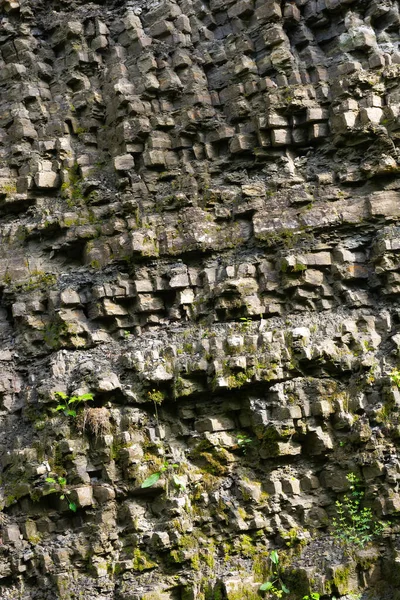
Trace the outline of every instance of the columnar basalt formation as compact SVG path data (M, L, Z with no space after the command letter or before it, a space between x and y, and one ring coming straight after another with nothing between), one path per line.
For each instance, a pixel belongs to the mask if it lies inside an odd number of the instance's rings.
M0 372L1 509L0 592L1 599L230 600L259 598L259 586L268 576L270 550L279 549L290 600L315 592L325 598L400 599L400 463L398 453L400 434L400 151L400 14L397 0L97 0L0 0ZM349 489L348 474L356 475L365 493L363 503L387 527L365 548L342 546L334 539L335 504ZM155 484L141 487L152 474Z

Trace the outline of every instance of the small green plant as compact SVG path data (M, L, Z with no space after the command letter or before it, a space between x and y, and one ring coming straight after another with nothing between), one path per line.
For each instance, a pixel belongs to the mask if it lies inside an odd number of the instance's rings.
M389 377L390 377L392 383L395 384L399 389L400 387L400 370L396 369L394 369L391 373Z
M311 592L310 594L303 597L303 600L320 600L320 594L317 592Z
M151 401L152 401L156 404L160 405L163 402L164 398L164 394L160 391L153 388L152 390L148 392L148 395Z
M251 318L247 317L240 317L239 319L241 322L241 328L240 328L243 333L246 333L251 327L252 322L253 322Z
M67 481L65 477L55 476L57 477L47 477L46 480L47 483L53 484L58 487L51 488L47 493L59 493L60 500L67 499L69 509L73 512L77 512L77 507L76 503L72 502L68 498L70 491L66 490Z
M155 415L158 426L159 424L159 419L157 405L161 405L165 397L164 393L160 391L153 388L152 390L147 392L149 399L153 402L155 411Z
M373 539L381 535L386 526L383 522L376 520L370 508L362 507L362 500L364 496L364 492L360 489L360 481L355 474L349 473L346 478L350 484L350 493L345 495L342 501L336 501L337 518L333 518L333 531L334 537L346 545L353 546L363 547Z
M276 598L282 598L283 594L287 594L291 592L282 581L281 572L281 568L279 562L279 556L277 550L272 550L269 557L271 564L271 576L269 581L265 582L260 586L259 590L263 592L267 592L271 595Z
M249 437L245 434L237 434L237 444L239 448L242 452L245 455L249 446L253 443L253 439Z
M179 475L173 472L175 469L179 468L179 464L175 463L171 464L167 461L165 461L158 471L155 472L143 481L140 488L148 488L154 485L161 477L165 473L171 476L173 482L176 487L181 490L185 490L185 484Z
M56 392L56 396L60 399L58 405L54 410L55 412L62 411L65 416L70 416L77 417L77 409L80 404L93 400L93 394L89 393L78 396L69 396L63 392Z

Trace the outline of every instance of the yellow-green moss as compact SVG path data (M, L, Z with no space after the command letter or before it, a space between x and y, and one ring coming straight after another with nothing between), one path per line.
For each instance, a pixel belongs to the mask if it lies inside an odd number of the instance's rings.
M350 568L347 566L339 566L334 569L333 580L334 584L338 590L338 591L342 596L354 590L351 589L349 585Z
M158 566L155 562L151 560L149 556L138 548L135 548L133 552L133 569L140 572L152 569Z
M251 380L254 374L254 369L246 369L248 370L239 373L228 376L227 380L227 384L229 389L239 388Z

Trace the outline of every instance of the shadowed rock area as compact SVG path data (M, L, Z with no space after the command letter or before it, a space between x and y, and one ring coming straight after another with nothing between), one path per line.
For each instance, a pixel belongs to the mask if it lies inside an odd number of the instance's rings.
M162 1L0 0L0 596L1 600L251 600L282 597L260 584L270 582L288 600L400 600L400 304L400 17L398 0L168 0Z

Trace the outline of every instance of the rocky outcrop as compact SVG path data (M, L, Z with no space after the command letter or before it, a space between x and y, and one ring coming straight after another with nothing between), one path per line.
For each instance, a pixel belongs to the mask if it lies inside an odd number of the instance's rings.
M400 257L400 91L399 6L395 0L228 0L128 1L0 0L0 374L1 505L0 594L3 599L228 600L255 599L270 570L269 551L278 548L290 600L315 592L325 598L399 598L400 424L399 306ZM383 525L371 543L361 548L335 540L336 502L351 492L349 473L358 478L364 504Z

